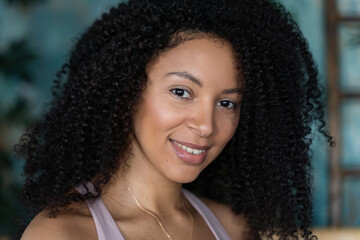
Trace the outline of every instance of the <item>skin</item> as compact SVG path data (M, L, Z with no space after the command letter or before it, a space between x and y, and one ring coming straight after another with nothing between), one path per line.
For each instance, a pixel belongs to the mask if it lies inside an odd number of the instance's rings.
M161 54L155 61L148 64L147 70L148 80L147 87L143 95L143 101L133 118L134 133L131 135L132 149L126 165L120 168L112 178L101 197L126 239L167 239L155 219L139 209L127 187L130 187L141 205L158 216L165 228L174 239L190 239L190 218L184 207L190 212L194 219L194 239L215 239L203 219L187 201L181 193L182 184L193 181L220 153L236 131L240 115L239 110L243 87L239 77L235 55L232 47L228 42L217 39L201 38L187 41ZM21 239L49 239L71 239L96 239L96 230L90 212L84 204L72 204L69 209L64 209L58 217L51 219L41 212L31 223ZM245 228L245 221L239 216L235 216L227 206L203 199L221 222L232 239L240 239ZM176 153L171 140L194 144L207 147L203 159L195 164L185 161Z

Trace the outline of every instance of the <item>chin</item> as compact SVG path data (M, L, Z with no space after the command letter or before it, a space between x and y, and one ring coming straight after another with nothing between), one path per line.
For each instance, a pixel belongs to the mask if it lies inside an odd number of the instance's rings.
M180 182L183 184L191 183L192 182L196 180L197 179L197 175L196 177L189 179L185 179L182 181Z
M196 180L200 173L201 172L192 172L188 170L187 171L177 172L170 173L167 177L174 182L182 184L190 183Z

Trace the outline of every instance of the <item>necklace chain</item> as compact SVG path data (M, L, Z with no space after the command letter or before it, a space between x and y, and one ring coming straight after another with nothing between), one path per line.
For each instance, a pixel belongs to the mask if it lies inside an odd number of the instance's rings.
M139 208L144 212L150 215L155 218L165 235L166 235L168 239L173 240L170 235L166 230L158 217L152 212L144 208L139 202L135 196L132 190L128 186L127 190L131 193L134 200ZM188 215L190 219L191 223L191 239L193 240L193 236L194 220L192 215L185 206L184 201L182 201L182 206L185 211Z

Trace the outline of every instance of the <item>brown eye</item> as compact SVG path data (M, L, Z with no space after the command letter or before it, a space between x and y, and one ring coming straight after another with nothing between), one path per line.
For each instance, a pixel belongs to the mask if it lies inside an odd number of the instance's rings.
M230 109L234 109L236 108L236 104L233 102L228 100L224 100L224 101L217 102L219 103L217 105L224 108Z
M185 89L175 88L177 89L172 89L171 92L178 97L189 99L191 98L191 97L188 91L184 90Z

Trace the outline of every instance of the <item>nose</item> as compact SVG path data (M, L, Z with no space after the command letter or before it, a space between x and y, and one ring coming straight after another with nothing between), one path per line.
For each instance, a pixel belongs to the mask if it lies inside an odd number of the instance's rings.
M193 110L190 117L189 117L187 121L187 125L190 129L198 134L202 137L208 137L212 135L216 132L217 126L216 128L215 114L215 110L213 104L197 104L197 105Z

